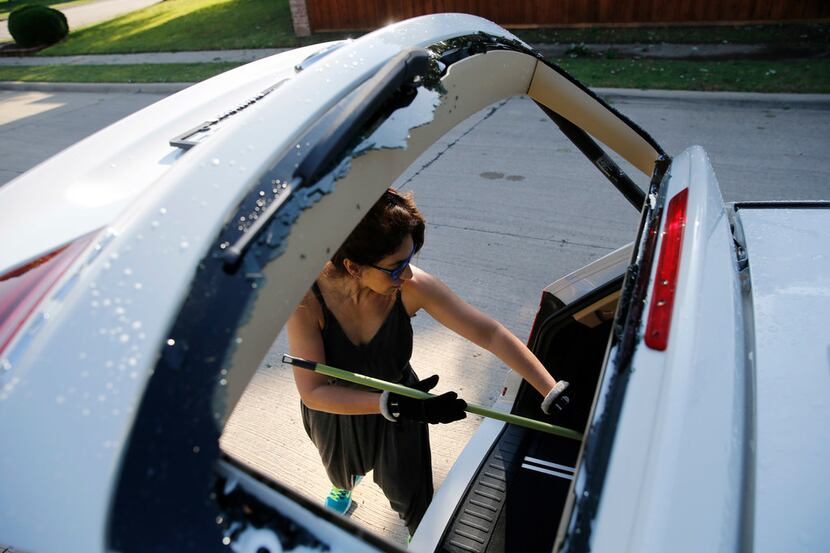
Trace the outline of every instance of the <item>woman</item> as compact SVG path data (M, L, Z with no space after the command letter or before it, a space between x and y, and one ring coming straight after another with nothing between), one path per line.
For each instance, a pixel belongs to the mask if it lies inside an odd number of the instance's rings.
M409 263L423 245L425 222L411 198L389 189L367 214L328 263L287 323L289 346L293 355L428 391L438 383L437 374L420 382L409 364L414 339L410 318L423 309L441 324L491 352L524 377L545 398L542 408L546 411L568 384L556 381L526 347L507 329L460 299L438 279ZM317 447L333 487L325 505L344 514L351 504L351 489L368 470L413 534L433 496L431 458L427 423L449 423L464 418L466 403L452 391L423 401L385 392L381 394L363 387L339 381L296 367L293 374L301 397L304 428Z

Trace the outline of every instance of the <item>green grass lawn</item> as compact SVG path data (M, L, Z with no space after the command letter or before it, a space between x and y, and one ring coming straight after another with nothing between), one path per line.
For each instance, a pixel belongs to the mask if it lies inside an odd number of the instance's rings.
M0 81L53 82L98 83L153 83L182 82L187 83L200 81L231 69L242 64L222 62L222 63L176 64L105 65L56 65L34 66L0 66Z
M177 51L295 46L299 44L294 34L287 0L169 0L112 20L71 32L65 41L42 51L40 55L59 55Z
M648 44L664 43L691 44L697 43L710 44L732 43L737 44L777 44L793 47L799 45L810 45L827 48L830 44L830 25L826 23L778 23L759 25L670 26L656 27L549 28L545 29L515 29L511 31L524 41L531 43L556 43L569 44L574 43L601 44L643 43Z
M25 5L44 5L52 7L59 10L62 10L67 7L87 3L88 3L92 0L6 0L4 1L0 1L0 20L6 19L11 11L20 6Z
M319 33L309 38L299 39L294 36L288 0L168 0L113 20L72 32L66 41L42 51L40 55L65 55L278 47L290 47L357 35L362 33ZM826 23L790 23L762 25L690 27L557 28L512 31L529 43L555 42L562 43L654 43L665 42L688 43L755 43L830 47L830 26ZM33 0L43 3L56 3L46 0Z
M609 87L678 90L763 92L830 93L830 60L787 60L783 61L745 60L709 61L608 59L579 59L566 58L552 60L587 85L594 87Z
M554 61L588 86L599 87L715 91L830 93L830 60L760 61L753 60L723 61L630 60L578 59L564 58ZM89 82L196 82L235 67L237 63L204 63L198 64L90 65L0 66L0 81Z

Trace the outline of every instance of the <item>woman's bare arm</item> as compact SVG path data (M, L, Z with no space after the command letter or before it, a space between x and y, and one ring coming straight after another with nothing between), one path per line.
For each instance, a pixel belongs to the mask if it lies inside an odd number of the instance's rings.
M299 367L294 367L293 372L296 386L304 404L311 409L332 413L356 415L365 414L380 414L379 394L330 384L327 377ZM326 362L324 348L320 328L320 306L310 291L287 321L289 348L292 355L322 363Z
M459 297L439 279L412 265L413 278L406 282L405 286L409 307L413 312L422 307L441 324L465 338L494 354L509 367L517 372L545 397L557 382L543 365L521 341L500 323L479 311Z

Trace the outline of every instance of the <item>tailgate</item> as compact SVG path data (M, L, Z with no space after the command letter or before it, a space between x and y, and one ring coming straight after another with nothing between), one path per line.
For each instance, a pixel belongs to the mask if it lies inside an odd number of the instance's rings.
M830 543L830 528L825 521L830 508L830 473L826 470L830 455L830 269L830 204L736 204L737 216L743 231L751 278L756 388L756 458L754 544L758 552L814 551Z

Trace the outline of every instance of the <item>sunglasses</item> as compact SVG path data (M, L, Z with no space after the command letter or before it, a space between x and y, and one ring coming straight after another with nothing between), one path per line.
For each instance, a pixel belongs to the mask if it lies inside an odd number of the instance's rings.
M370 265L371 267L388 274L393 281L399 281L401 275L409 265L412 258L416 251L414 245L412 250L408 257L400 263L393 269L388 269L374 265Z

